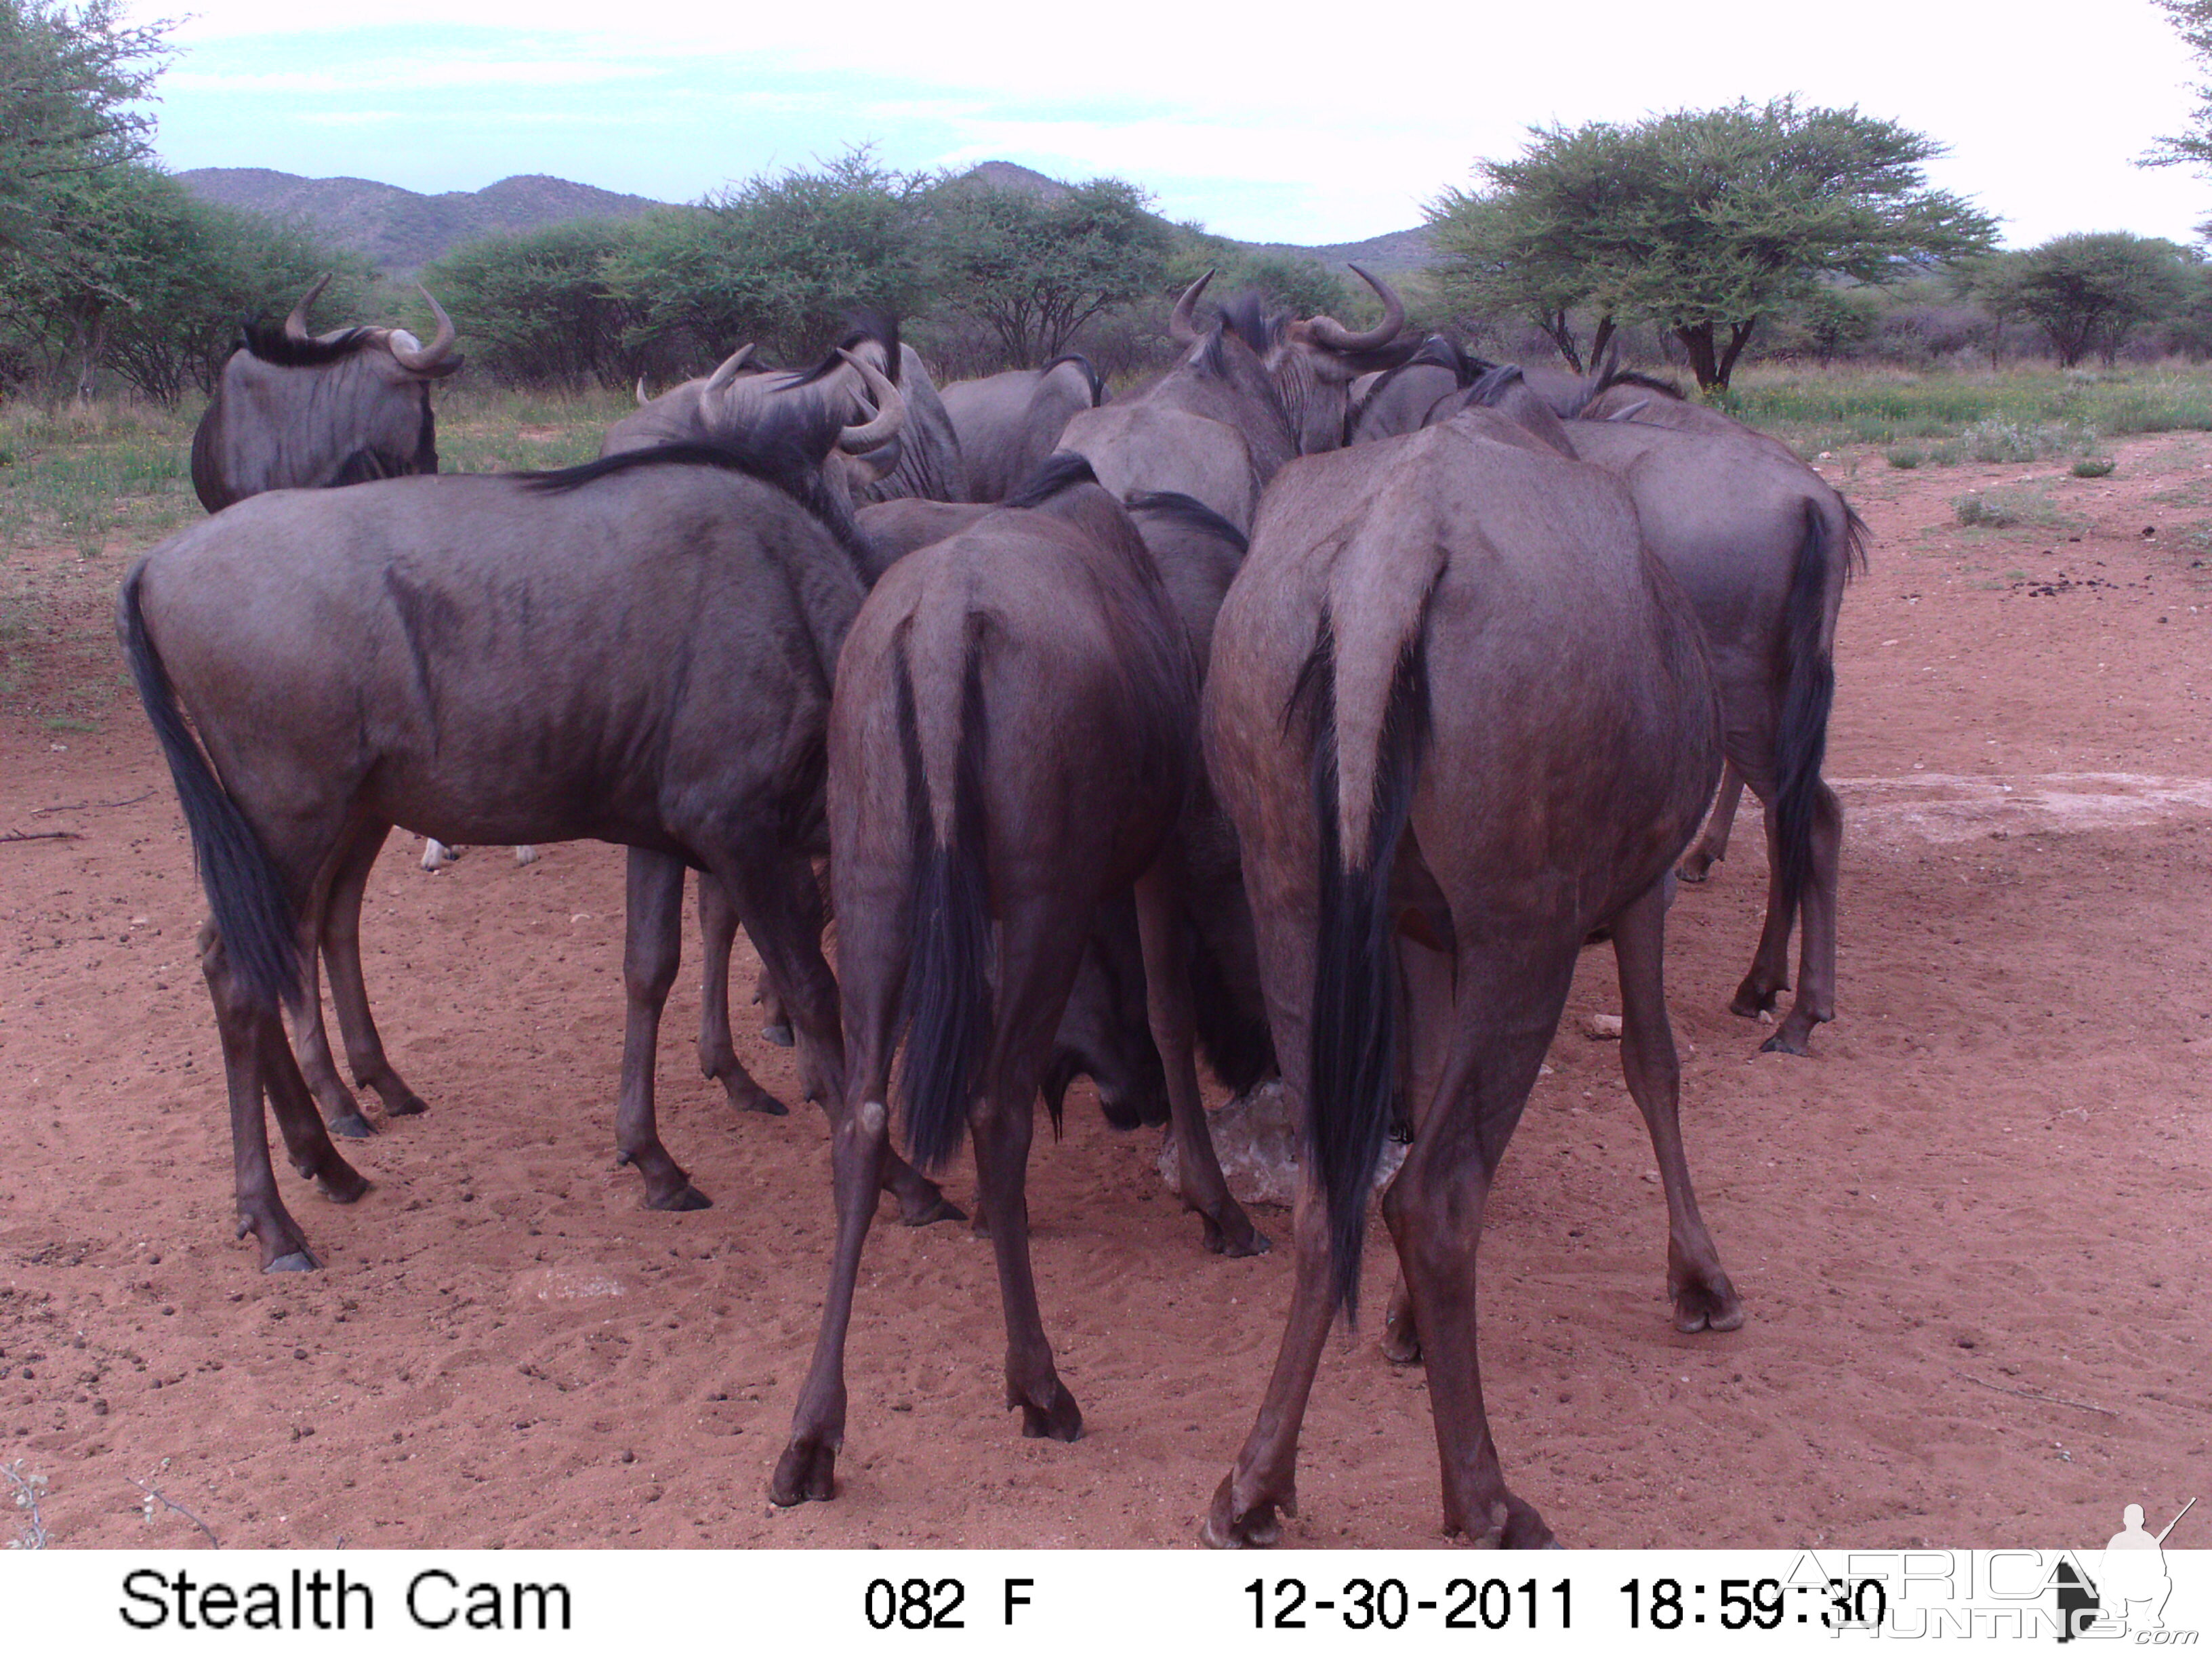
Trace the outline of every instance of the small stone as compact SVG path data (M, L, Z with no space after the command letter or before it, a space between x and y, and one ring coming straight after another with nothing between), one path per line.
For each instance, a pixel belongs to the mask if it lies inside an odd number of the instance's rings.
M1579 1022L1580 1029L1587 1038L1601 1041L1619 1041L1623 1034L1623 1019L1618 1015L1601 1013L1584 1013Z
M110 1409L108 1401L103 1398L96 1398L92 1401L91 1409L94 1415L104 1417L108 1414Z

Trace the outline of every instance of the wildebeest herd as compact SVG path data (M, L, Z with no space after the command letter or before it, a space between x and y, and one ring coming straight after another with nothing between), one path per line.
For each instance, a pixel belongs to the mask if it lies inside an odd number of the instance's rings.
M1380 1203L1401 1267L1383 1346L1427 1364L1449 1528L1485 1543L1549 1543L1545 1522L1505 1485L1478 1379L1474 1268L1486 1194L1559 1022L1579 951L1608 939L1619 963L1625 1079L1648 1125L1669 1207L1668 1282L1678 1328L1729 1330L1745 1315L1699 1214L1677 1123L1678 1065L1664 998L1664 920L1676 880L1705 878L1746 786L1767 805L1767 922L1733 1008L1764 1018L1790 985L1788 942L1802 915L1795 1001L1765 1046L1798 1054L1833 1009L1839 806L1821 778L1837 615L1864 527L1789 450L1641 375L1524 374L1410 333L1389 285L1361 271L1384 306L1373 328L1277 313L1243 295L1201 319L1202 278L1176 305L1172 369L1116 398L1081 357L939 390L890 319L864 315L811 370L771 371L745 347L614 425L597 460L556 472L440 474L428 383L459 366L446 313L428 347L393 329L307 334L305 299L281 330L249 329L193 441L193 480L214 516L147 553L122 583L118 627L177 787L213 913L199 939L229 1091L239 1226L272 1271L319 1265L276 1185L264 1102L297 1170L342 1203L368 1190L331 1138L371 1133L323 1029L323 969L353 1079L397 1115L424 1109L386 1057L363 985L358 926L370 868L395 825L451 843L605 840L627 848L626 1024L616 1144L657 1209L706 1204L656 1132L653 1054L679 958L685 871L696 871L707 971L699 1055L740 1109L783 1110L738 1062L728 1024L728 959L741 924L764 964L761 996L795 1040L802 1089L830 1117L837 1226L819 1337L769 1493L778 1504L830 1498L847 1422L846 1345L866 1232L886 1188L908 1225L962 1218L933 1179L968 1134L1005 1308L1006 1399L1029 1436L1074 1440L1083 1417L1054 1366L1030 1271L1024 1174L1039 1095L1057 1121L1070 1080L1088 1074L1115 1125L1170 1124L1184 1200L1218 1252L1269 1248L1222 1178L1200 1091L1198 1055L1233 1091L1279 1073L1306 1145L1291 1316L1255 1425L1201 1528L1214 1545L1271 1544L1295 1498L1296 1442L1328 1330L1355 1303L1367 1209L1386 1137L1411 1142Z

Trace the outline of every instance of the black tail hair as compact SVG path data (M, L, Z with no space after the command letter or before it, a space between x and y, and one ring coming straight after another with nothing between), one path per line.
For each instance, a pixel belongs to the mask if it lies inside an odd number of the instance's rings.
M1848 553L1851 535L1847 528L1844 548L1831 548L1827 524L1818 501L1808 500L1804 510L1805 532L1796 556L1784 611L1787 641L1783 706L1776 732L1776 831L1784 914L1794 914L1810 876L1812 825L1834 688L1832 658L1822 643L1826 595L1832 559Z
M1846 582L1867 574L1869 567L1868 544L1872 533L1868 523L1845 501L1846 528L1844 544L1844 574Z
M1308 1083L1307 1139L1328 1210L1333 1300L1355 1320L1368 1194L1396 1108L1399 1009L1389 887L1399 846L1407 829L1430 712L1421 631L1407 639L1395 671L1381 732L1365 859L1354 868L1344 864L1339 811L1334 629L1325 611L1291 701L1305 706L1311 743L1310 780L1318 832L1320 891Z
M963 669L961 724L955 768L951 837L941 845L924 771L906 637L897 644L896 713L905 767L908 815L913 831L911 955L905 993L906 1047L899 1081L909 1157L923 1170L939 1170L957 1148L988 1052L995 1018L988 967L991 942L981 778L987 736L979 635L969 633Z
M1514 385L1523 380L1523 370L1516 364L1492 364L1483 368L1468 385L1468 404L1472 406L1492 406Z
M1091 407L1100 406L1106 391L1105 379L1086 356L1078 353L1065 353L1049 361L1040 372L1042 375L1048 375L1056 368L1064 363L1074 363L1083 370L1090 387Z
M1001 506L1016 508L1035 508L1063 491L1083 483L1097 483L1097 478L1088 458L1074 451L1055 451L1005 497Z
M1165 518L1214 538L1231 547L1241 559L1249 550L1249 538L1232 523L1194 498L1177 491L1132 492L1124 501L1129 513Z
M118 595L118 630L137 689L169 768L191 836L198 869L228 961L244 989L257 1004L270 1009L299 1000L301 987L295 908L259 836L222 783L186 726L167 671L144 622L140 590L145 568L143 562L128 574Z

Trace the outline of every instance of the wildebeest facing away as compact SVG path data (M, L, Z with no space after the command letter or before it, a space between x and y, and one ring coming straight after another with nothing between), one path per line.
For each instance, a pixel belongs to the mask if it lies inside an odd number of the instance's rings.
M225 363L191 446L191 471L196 495L210 514L266 490L347 485L381 478L438 471L429 383L459 370L464 360L451 352L457 336L452 320L425 289L423 295L437 319L437 332L427 347L403 330L365 325L311 337L306 331L306 313L329 279L326 274L312 287L278 330L251 325Z
M1628 1076L1656 1134L1674 1130L1678 1069L1661 985L1665 878L1693 830L1721 766L1716 701L1695 617L1666 571L1644 549L1626 490L1599 471L1559 456L1504 417L1478 408L1413 435L1292 464L1269 489L1246 562L1218 621L1202 721L1210 772L1240 835L1278 1053L1310 1149L1297 1217L1297 1280L1282 1346L1255 1425L1212 1504L1203 1534L1215 1545L1272 1544L1279 1510L1295 1510L1296 1437L1335 1310L1355 1304L1367 1194L1391 1114L1401 1041L1434 1087L1415 1100L1413 1147L1382 1202L1427 1352L1447 1528L1485 1543L1541 1544L1552 1536L1536 1511L1507 1489L1484 1412L1477 1369L1474 1255L1489 1185L1552 1039L1584 939L1609 927L1620 959ZM1676 1304L1733 1302L1708 1237L1685 1241L1670 1273ZM1392 937L1401 929L1448 956L1451 972L1418 985L1402 1030Z
M343 1201L364 1187L330 1142L285 1041L279 1006L319 1031L313 962L327 914L353 915L376 850L394 823L453 840L507 843L597 837L632 848L625 969L629 1007L617 1143L659 1208L703 1204L655 1133L651 1069L659 1012L678 963L682 868L708 870L734 902L792 1006L804 1073L825 1102L840 1099L843 1058L832 982L803 893L820 835L823 735L836 653L863 594L849 509L822 481L823 459L845 432L836 411L791 406L737 442L617 456L546 477L441 476L258 497L170 539L133 566L118 600L125 651L179 789L214 913L202 954L225 1054L241 1232L257 1236L264 1268L313 1267L307 1243L276 1194L261 1111L265 1088L295 1165ZM933 1185L895 1163L888 1176L909 1220L951 1212ZM351 983L333 977L343 1024L374 1039L356 964Z
M1199 278L1179 299L1170 329L1186 353L1174 369L1141 393L1076 416L1061 434L1061 447L1088 457L1105 486L1120 495L1156 490L1194 497L1243 532L1249 531L1260 492L1284 464L1297 455L1331 450L1344 444L1349 383L1362 373L1394 365L1414 348L1401 337L1403 304L1386 283L1354 266L1384 303L1385 316L1376 327L1357 332L1327 317L1300 319L1264 313L1257 295L1243 295L1224 306L1213 327L1201 332L1194 321L1195 307L1212 274Z
M1178 1142L1212 1159L1188 1058L1193 1018L1173 873L1162 860L1194 783L1198 669L1158 567L1127 512L1069 455L1002 509L893 565L861 609L841 658L831 714L829 802L842 999L851 1048L845 1107L833 1136L838 1228L820 1336L770 1492L779 1504L830 1498L845 1425L843 1351L859 1264L889 1143L892 1061L905 1036L899 1093L911 1155L925 1168L939 1165L970 1131L1007 1328L1006 1397L1030 1437L1075 1438L1082 1414L1056 1372L1037 1310L1029 1255L1024 1170L1049 1042L1077 969L1085 919L1135 883L1152 1030L1168 1063Z
M1108 402L1107 386L1095 368L1080 354L1066 354L1036 369L1018 369L977 380L955 382L942 388L942 404L956 431L966 467L971 501L998 503L1028 478L1054 453L1067 422L1078 413Z

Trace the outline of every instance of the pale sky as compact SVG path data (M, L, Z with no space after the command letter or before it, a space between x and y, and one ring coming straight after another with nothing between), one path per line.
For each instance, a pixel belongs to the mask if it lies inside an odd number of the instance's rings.
M2131 160L2186 123L2199 70L2150 0L2101 0L2060 9L1980 0L1866 0L1819 9L1761 0L1580 0L1571 6L1475 6L1451 0L1249 12L1145 0L1087 9L981 0L702 8L665 0L631 9L577 0L380 0L374 25L337 27L299 0L198 0L161 92L159 152L170 167L265 167L313 177L350 174L426 191L476 189L513 173L542 173L672 202L872 143L884 166L922 172L1004 158L1069 180L1112 174L1150 190L1162 212L1240 239L1310 244L1356 240L1419 223L1423 202L1468 179L1475 158L1516 154L1530 125L1612 119L1788 94L1894 119L1948 147L1929 176L2000 217L2007 243L2027 246L2067 231L2123 229L2185 240L2212 214L2212 182L2182 168L2142 171ZM141 19L179 8L131 0Z

